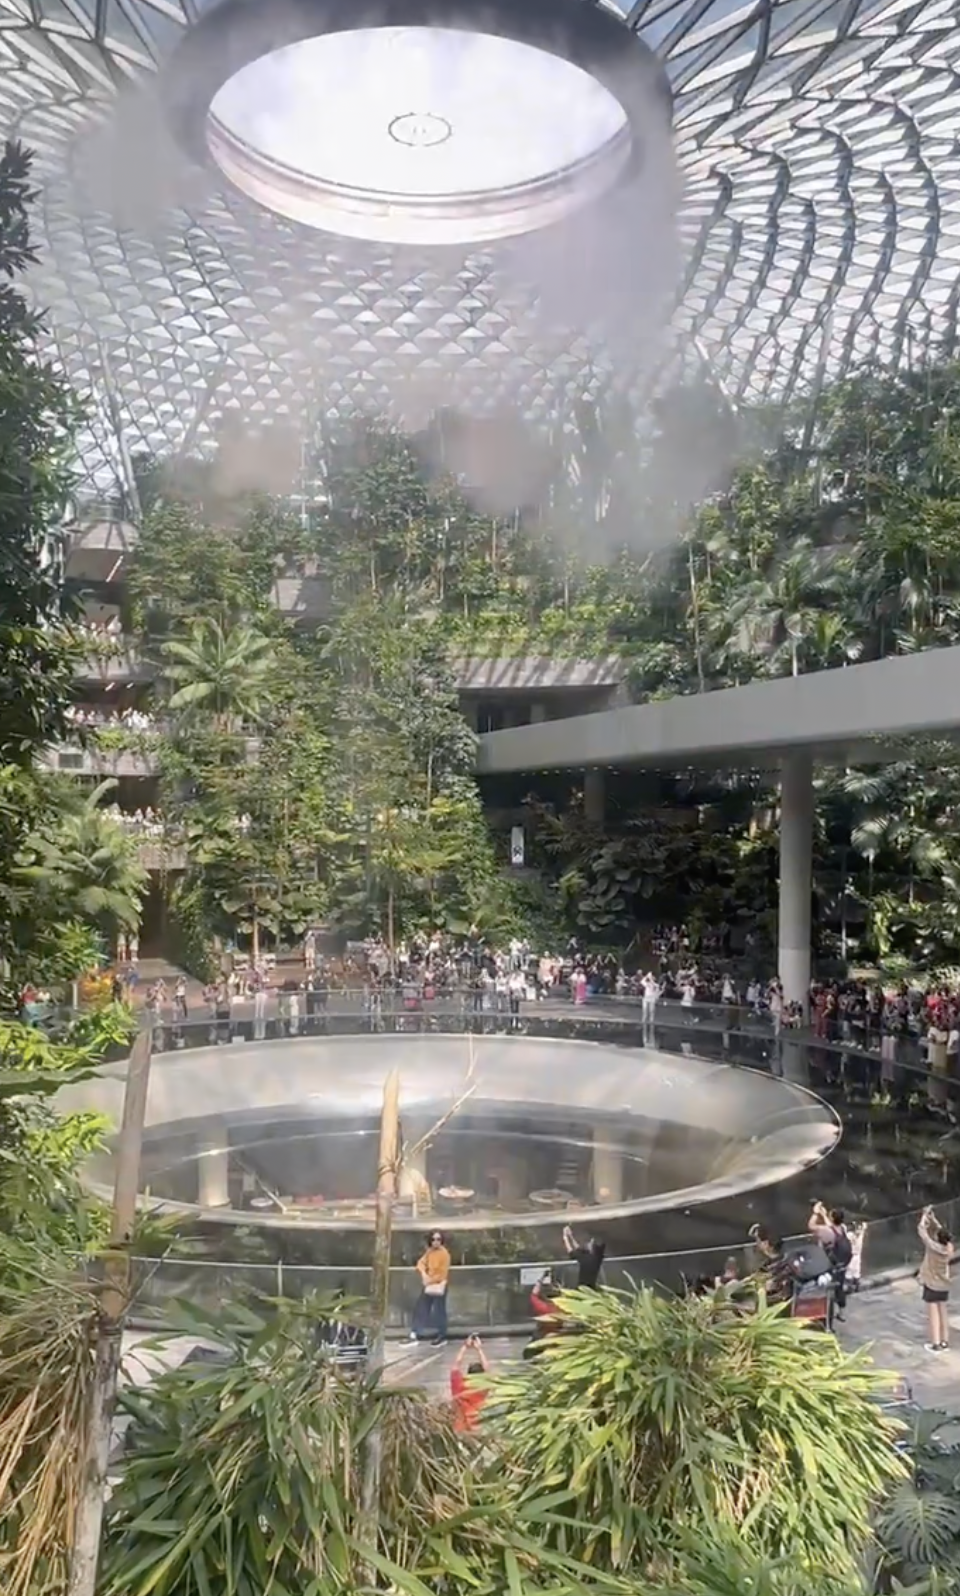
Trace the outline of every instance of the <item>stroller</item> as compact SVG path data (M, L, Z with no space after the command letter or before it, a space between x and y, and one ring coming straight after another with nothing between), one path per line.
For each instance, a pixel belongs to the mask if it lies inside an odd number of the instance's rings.
M792 1279L792 1289L790 1297L790 1315L826 1329L832 1329L835 1311L836 1288L830 1262L824 1249L819 1243L811 1242L804 1250L796 1254L789 1260Z
M831 1329L835 1310L835 1287L829 1276L820 1276L817 1280L795 1281L790 1301L790 1315L824 1330Z
M338 1370L347 1374L357 1374L365 1369L369 1353L369 1343L366 1329L338 1319L326 1319L318 1325L316 1335L317 1350L331 1357Z

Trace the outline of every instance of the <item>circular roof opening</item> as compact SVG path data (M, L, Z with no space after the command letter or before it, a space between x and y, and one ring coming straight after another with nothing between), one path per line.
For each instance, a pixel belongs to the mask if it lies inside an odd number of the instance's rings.
M206 137L211 156L232 184L269 209L310 226L370 241L448 245L509 237L553 223L612 187L630 161L634 145L628 114L612 90L569 59L514 39L444 27L370 27L302 39L248 62L219 88L209 108Z
M271 211L307 226L380 245L471 246L536 232L572 216L613 190L624 191L631 214L644 216L658 192L674 195L670 89L663 68L651 50L612 12L583 0L485 0L479 11L475 0L371 0L285 0L280 8L238 0L220 0L190 29L162 72L162 95L171 129L195 161L220 171L234 187Z

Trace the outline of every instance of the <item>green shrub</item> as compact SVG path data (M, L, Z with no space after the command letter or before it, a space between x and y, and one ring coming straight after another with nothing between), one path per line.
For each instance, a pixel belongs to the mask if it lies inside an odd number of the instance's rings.
M741 1313L724 1290L706 1298L664 1299L643 1288L636 1292L588 1291L566 1294L561 1305L579 1321L579 1333L552 1338L534 1360L496 1379L488 1421L503 1442L501 1465L521 1500L554 1495L567 1521L552 1529L550 1545L599 1567L627 1572L667 1568L693 1537L715 1540L719 1531L736 1533L749 1557L792 1560L797 1570L829 1581L855 1580L870 1533L871 1513L887 1487L906 1473L893 1445L897 1430L874 1399L889 1383L861 1353L849 1355L835 1341L761 1301L756 1312Z

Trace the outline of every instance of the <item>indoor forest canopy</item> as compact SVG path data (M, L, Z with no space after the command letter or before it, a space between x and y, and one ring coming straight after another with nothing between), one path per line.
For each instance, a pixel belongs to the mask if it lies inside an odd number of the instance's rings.
M472 781L473 737L457 710L456 661L487 656L619 657L636 701L817 670L960 641L960 444L955 433L960 367L946 363L909 372L867 372L821 392L814 411L733 415L721 402L663 401L643 442L613 401L580 406L574 427L551 445L538 445L528 502L506 517L487 514L450 442L448 416L415 437L360 420L326 429L297 502L225 491L217 461L137 462L146 514L130 577L134 621L158 669L165 731L145 734L160 751L164 813L186 836L190 866L175 895L185 954L200 967L215 939L239 932L295 936L310 922L393 935L426 926L499 935L514 927L551 942L574 933L622 948L646 922L722 923L764 955L772 934L776 891L776 802L762 776L616 777L604 830L589 823L571 793L549 777L484 793L493 810L525 808L534 870L510 876L503 832L488 828ZM817 930L822 958L856 957L891 968L960 964L955 905L960 856L952 821L958 774L952 750L914 747L878 772L836 772L822 778L817 847ZM694 416L703 448L740 458L722 492L691 509L658 462L676 458ZM292 564L324 591L321 619L291 627L270 601L278 571Z

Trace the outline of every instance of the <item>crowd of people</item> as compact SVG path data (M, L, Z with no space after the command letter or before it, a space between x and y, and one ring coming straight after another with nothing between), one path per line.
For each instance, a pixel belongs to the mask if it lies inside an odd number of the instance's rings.
M829 1330L845 1317L848 1291L859 1289L864 1224L849 1224L842 1210L816 1202L810 1212L806 1242L790 1251L761 1224L751 1228L750 1255L746 1263L731 1255L718 1276L703 1276L688 1286L697 1295L725 1290L733 1306L749 1310L760 1284L769 1303L783 1303L785 1310ZM533 1334L523 1356L536 1356L549 1336L577 1331L576 1319L561 1299L565 1288L601 1289L604 1244L597 1236L579 1244L568 1227L562 1235L566 1252L577 1265L577 1280L564 1283L554 1268L545 1268L531 1289L529 1304ZM948 1311L951 1263L955 1253L954 1241L931 1207L923 1211L917 1228L923 1256L917 1275L927 1313L928 1335L924 1348L934 1356L949 1350L950 1327ZM448 1337L447 1299L451 1281L451 1257L442 1231L434 1230L415 1266L421 1284L409 1339L441 1347ZM478 1333L470 1333L462 1340L448 1377L455 1427L463 1433L477 1429L490 1387L491 1363ZM351 1345L359 1332L350 1327Z
M518 936L498 947L475 935L460 938L438 931L402 939L392 952L379 935L347 945L345 952L321 952L322 933L309 929L296 956L279 966L275 954L236 955L223 983L231 1004L287 997L294 1015L325 1008L329 992L359 995L366 1009L378 1010L386 999L414 1011L435 1000L457 998L468 1012L519 1015L523 1006L550 998L569 1000L577 1008L592 998L619 998L637 1002L645 1029L656 1025L661 1002L691 1010L702 1005L728 1009L738 1017L767 1022L774 1034L808 1025L815 1038L894 1056L899 1037L916 1042L933 1072L960 1071L960 992L940 987L924 990L903 985L894 989L864 982L815 982L810 990L808 1019L800 1002L786 1002L780 980L738 979L731 971L685 963L677 967L627 969L624 959L613 953L587 953L574 937L561 952L538 951ZM147 840L171 835L163 816L149 806L130 813L113 804L107 812L128 831ZM238 830L245 833L253 823L247 814L237 817Z
M103 813L128 833L145 838L160 838L167 834L167 827L162 814L148 805L145 809L139 808L132 812L123 810L115 803L104 808Z
M176 840L182 835L181 828L167 819L162 812L149 805L132 811L122 809L116 802L103 808L103 813L129 834L145 839L158 839L163 838ZM234 823L238 831L245 836L252 824L252 818L248 813L235 817Z
M761 1285L767 1302L784 1305L785 1311L828 1330L844 1319L849 1291L859 1289L865 1224L848 1222L843 1210L816 1202L811 1206L806 1240L790 1250L762 1224L752 1226L746 1258L729 1257L720 1273L688 1282L688 1291L695 1296L725 1290L733 1304L749 1310ZM562 1300L564 1289L600 1290L605 1246L596 1235L581 1244L567 1226L562 1234L565 1251L577 1268L576 1280L563 1282L554 1268L545 1268L531 1289L529 1304L533 1335L524 1356L536 1356L547 1336L576 1331L576 1317ZM955 1252L953 1238L930 1206L923 1211L917 1228L923 1256L917 1275L928 1323L927 1351L936 1355L948 1350L950 1334L948 1309L951 1265ZM416 1266L420 1287L409 1339L441 1346L448 1337L448 1294L454 1272L444 1232L434 1229ZM460 1346L449 1380L457 1428L475 1428L485 1399L490 1364L478 1335L470 1334Z
M66 713L67 719L77 726L96 728L135 730L153 730L157 724L154 716L146 711L127 706L122 709L74 705L69 707Z
M107 639L120 639L123 635L123 624L121 618L117 613L101 618L86 616L74 622L73 629L78 636L95 642Z
M960 991L943 985L920 988L904 982L894 988L884 988L880 984L849 980L813 983L810 993L810 1022L814 1035L828 1041L851 1043L892 1053L897 1038L910 1038L924 1045L932 1069L956 1068L960 1051Z
M725 1289L732 1304L748 1311L761 1285L768 1303L783 1304L785 1311L829 1330L844 1318L849 1291L859 1289L865 1225L849 1222L841 1209L815 1202L811 1208L805 1241L789 1250L762 1224L752 1226L746 1258L729 1257L720 1273L688 1282L689 1293L702 1295ZM565 1288L600 1290L605 1247L596 1235L581 1244L567 1226L562 1234L565 1251L577 1268L576 1280L563 1282L554 1268L545 1268L531 1289L529 1305L533 1334L524 1356L537 1356L547 1336L577 1331L576 1317L562 1299ZM927 1351L935 1355L948 1351L950 1334L948 1309L954 1241L932 1208L927 1207L917 1225L923 1256L917 1275L928 1323ZM444 1232L434 1229L416 1266L420 1287L409 1338L441 1347L448 1337L448 1294L454 1273ZM450 1395L457 1429L471 1430L477 1427L487 1392L491 1364L477 1333L464 1339L450 1373Z
M675 968L628 970L624 957L611 951L589 952L572 936L561 952L536 951L527 940L514 937L499 947L475 936L459 939L437 932L400 941L392 956L380 937L352 946L353 973L367 972L384 986L392 983L408 997L440 995L467 988L476 1011L515 1011L520 1001L537 1002L549 996L568 996L577 1007L596 997L639 998L647 1018L652 1018L661 999L687 1005L712 1003L750 1006L759 1014L769 1013L785 1024L800 1023L801 1005L784 1005L779 981L750 981L742 991L729 973L687 962Z

